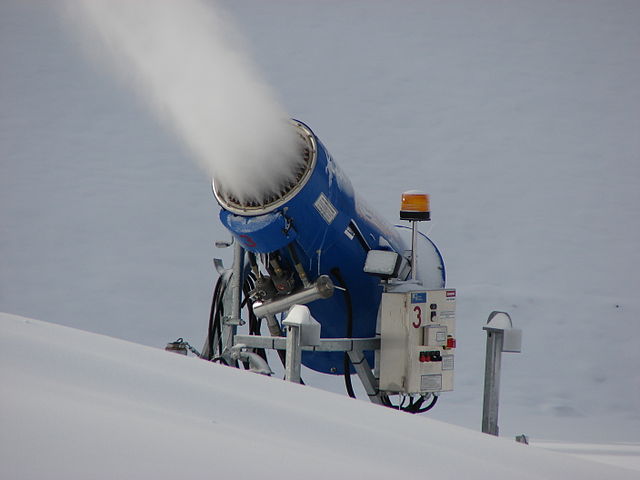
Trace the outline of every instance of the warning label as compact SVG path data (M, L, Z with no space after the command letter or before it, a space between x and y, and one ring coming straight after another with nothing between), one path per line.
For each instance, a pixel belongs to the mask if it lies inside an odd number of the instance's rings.
M338 212L331 202L324 194L325 193L320 193L313 205L322 217L326 222L327 224L331 224L337 215Z

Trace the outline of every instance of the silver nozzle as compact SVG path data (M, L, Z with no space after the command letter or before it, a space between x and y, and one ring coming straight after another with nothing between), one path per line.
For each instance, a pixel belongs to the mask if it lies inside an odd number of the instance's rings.
M322 275L309 287L281 298L272 301L266 302L258 306L254 306L254 312L256 316L260 318L286 311L293 305L298 304L303 305L319 299L326 299L332 297L334 290L334 285L328 275Z

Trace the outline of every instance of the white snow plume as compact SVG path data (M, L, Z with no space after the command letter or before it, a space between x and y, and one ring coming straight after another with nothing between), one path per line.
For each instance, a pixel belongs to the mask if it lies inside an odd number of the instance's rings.
M278 192L280 185L293 177L299 157L295 130L290 126L288 117L254 67L228 17L212 1L194 0L65 0L65 15L82 35L91 56L106 64L146 99L154 114L175 131L209 175L214 176L227 192L244 201L257 200Z

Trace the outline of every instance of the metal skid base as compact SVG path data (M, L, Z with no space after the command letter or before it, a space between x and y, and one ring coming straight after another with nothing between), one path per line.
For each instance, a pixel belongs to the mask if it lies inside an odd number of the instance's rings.
M300 337L294 328L289 327L288 337L241 335L234 335L234 348L238 349L247 348L256 348L268 350L286 351L287 360L285 364L285 376L287 380L299 383L301 362L300 357L301 351L330 352L346 352L370 400L376 404L385 405L383 398L384 393L379 391L379 383L364 355L363 351L374 351L380 349L380 338L343 338L321 339L318 346L304 346L299 344Z

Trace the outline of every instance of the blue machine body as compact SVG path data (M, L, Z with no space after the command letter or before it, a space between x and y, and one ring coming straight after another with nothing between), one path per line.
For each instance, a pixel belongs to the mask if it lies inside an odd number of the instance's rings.
M352 319L352 338L375 337L377 316L382 290L379 277L362 272L368 249L390 249L403 256L408 248L395 228L382 220L357 197L350 182L323 145L305 124L298 123L299 128L305 129L314 141L315 162L304 184L292 197L266 213L232 212L223 207L220 213L220 220L246 250L259 254L279 251L281 257L291 262L291 257L287 247L291 243L311 282L322 274L329 275L336 286L349 289ZM321 325L321 338L339 338L348 336L349 307L345 292L337 288L331 298L312 302L308 306L313 316ZM343 353L303 352L303 364L317 371L341 375L344 371Z

